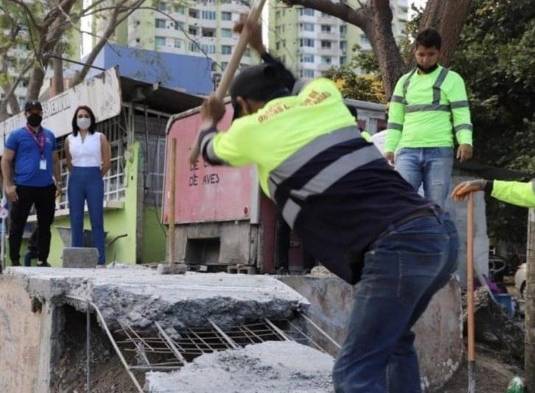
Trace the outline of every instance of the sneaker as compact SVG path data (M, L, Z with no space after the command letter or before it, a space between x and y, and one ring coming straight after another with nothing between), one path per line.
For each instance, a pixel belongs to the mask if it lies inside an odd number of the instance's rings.
M38 261L36 265L38 267L51 267L51 265L50 265L46 262Z

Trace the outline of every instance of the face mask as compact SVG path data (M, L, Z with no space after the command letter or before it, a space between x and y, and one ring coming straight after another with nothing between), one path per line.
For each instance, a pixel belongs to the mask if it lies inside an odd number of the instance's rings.
M81 118L77 118L77 125L79 129L83 129L84 130L89 129L89 128L91 124L91 119L83 117Z
M430 67L425 68L417 64L417 66L422 73L427 74L431 73L437 69L438 68L438 64L436 64Z
M27 117L28 124L33 127L37 127L41 124L42 120L42 116L38 114L32 114Z

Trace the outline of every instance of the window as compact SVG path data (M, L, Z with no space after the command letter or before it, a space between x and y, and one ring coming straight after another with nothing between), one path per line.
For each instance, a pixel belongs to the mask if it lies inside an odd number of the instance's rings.
M312 39L308 39L304 38L306 39L300 39L300 47L314 47L314 40Z
M181 5L175 5L174 7L174 11L177 13L184 15L185 13L185 7Z
M155 20L155 27L158 28L166 28L166 23L165 19L157 18Z
M370 43L366 36L364 35L362 35L361 38L361 43L365 45L370 45Z
M227 21L231 21L232 19L232 14L231 12L227 12L223 11L221 14L221 19Z
M198 44L194 42L191 42L189 46L190 51L196 53L200 52Z
M321 56L321 63L324 64L328 64L328 65L332 64L332 57L328 56Z
M306 78L314 78L314 70L308 69L303 69L305 70L301 70L300 75L301 73L301 77Z
M174 40L174 47L177 48L182 48L182 41L183 40L176 38Z
M221 37L229 38L232 37L232 30L227 28L223 28L219 31L221 31Z
M301 23L300 26L300 30L302 31L306 31L313 32L314 30L314 24L312 23Z
M347 25L341 25L340 28L340 33L341 35L345 35L347 32Z
M232 50L232 47L228 45L222 45L221 48L221 54L231 54Z
M209 28L202 28L201 35L202 33L202 37L215 37L215 29Z
M184 28L184 24L185 23L181 22L178 21L174 23L175 30L180 30L181 32Z
M331 41L326 40L322 40L321 43L321 48L326 49L330 49L332 45Z
M216 18L216 13L215 11L211 11L203 10L201 14L202 15L202 19L209 20L215 20Z
M165 37L157 36L155 38L155 45L156 49L159 49L165 46L166 42L166 38Z
M158 4L158 10L162 11L166 11L167 7L165 3L160 1Z
M304 16L302 15L308 16L312 16L314 15L314 11L313 9L305 8L301 8L299 11L299 15Z
M189 17L194 18L199 18L199 11L195 9L190 8L188 13Z
M330 33L331 31L331 26L329 25L321 25L321 31L324 33Z
M197 35L198 31L197 27L193 26L189 26L188 31L189 34L192 35Z
M215 52L215 45L211 44L201 44L201 47L202 51L208 54L214 54Z
M346 51L347 49L347 41L340 41L340 50L342 51Z
M340 65L344 65L346 63L346 59L348 59L344 56L341 56L340 59Z
M303 54L301 57L301 62L306 63L314 63L315 59L315 56L312 54Z

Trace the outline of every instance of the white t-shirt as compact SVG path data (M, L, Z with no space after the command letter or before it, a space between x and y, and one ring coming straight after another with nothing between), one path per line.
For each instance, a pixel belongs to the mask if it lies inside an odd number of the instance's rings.
M101 140L101 133L95 132L92 134L87 133L83 141L79 132L76 137L72 134L68 136L69 146L69 151L72 158L72 165L76 167L101 167L102 163Z

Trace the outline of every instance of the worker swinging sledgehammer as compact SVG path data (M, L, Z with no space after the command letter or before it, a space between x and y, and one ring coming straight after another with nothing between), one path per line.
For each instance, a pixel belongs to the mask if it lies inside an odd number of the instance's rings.
M441 209L419 195L386 161L374 145L365 141L358 133L355 122L334 83L324 78L316 79L305 85L297 95L292 95L295 80L283 64L269 56L261 42L259 25L248 22L249 42L267 63L244 69L234 80L230 90L234 112L234 121L226 132L217 132L217 125L226 111L223 102L213 96L206 100L201 109L202 124L199 131L198 146L204 160L213 165L243 166L253 164L257 169L261 188L276 204L285 220L301 239L306 250L332 272L351 284L357 284L354 307L349 321L348 336L338 355L333 372L335 391L347 393L421 393L418 362L414 346L415 336L411 329L437 291L448 282L457 265L457 235L454 225Z

